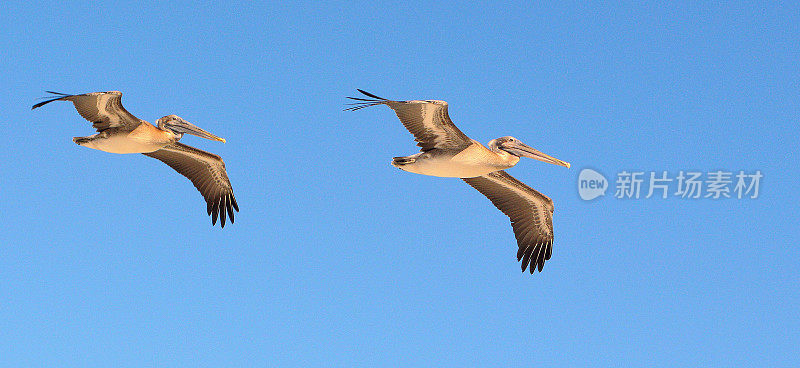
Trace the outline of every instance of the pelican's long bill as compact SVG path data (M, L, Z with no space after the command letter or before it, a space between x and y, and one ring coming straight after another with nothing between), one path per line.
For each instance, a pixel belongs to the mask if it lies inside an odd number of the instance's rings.
M503 142L500 148L516 156L532 158L543 162L562 166L570 168L570 163L555 158L531 147L517 140L509 141Z
M206 139L219 141L225 143L226 141L225 139L212 134L192 124L181 118L173 118L167 122L167 125L171 130L182 133L190 134Z

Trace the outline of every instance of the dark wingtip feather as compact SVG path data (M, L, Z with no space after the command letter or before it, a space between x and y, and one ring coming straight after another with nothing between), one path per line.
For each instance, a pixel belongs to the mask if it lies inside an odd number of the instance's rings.
M232 199L232 195L229 195L227 204L226 208L231 225L232 224L233 224L235 219L234 216L233 206Z
M212 226L216 224L217 219L219 211L218 202L215 201L213 204L212 209L211 215L212 217Z
M530 253L527 248L523 253L523 256L521 260L521 267L523 271L524 272L528 266L528 265L531 260L531 253Z
M381 100L387 101L387 99L377 96L373 94L360 89L357 89L357 91L369 97Z
M223 229L226 223L226 209L227 205L226 202L227 202L225 197L222 197L220 201L221 201L219 210L220 212L221 226Z
M346 98L353 100L360 101L373 102L377 101L374 99L368 99L356 97L347 96ZM351 105L354 104L358 104L356 103L351 103Z
M354 111L359 110L364 108L383 104L383 102L362 102L364 103L347 104L350 105L355 105L357 106L350 107L343 110L344 111Z
M48 91L44 91L47 93L58 95L58 97L53 98L53 96L51 96L41 97L44 99L48 99L50 100L43 101L33 105L31 109L35 109L44 105L48 103L62 99L66 97L68 97L73 96L73 95L61 93L60 92Z
M366 104L360 106L344 109L344 111L355 111L368 107L378 105L376 104Z
M220 224L223 229L228 222L232 224L235 222L234 211L239 211L238 205L232 191L231 193L223 195L214 201L207 201L207 211L210 216L211 214L212 222L212 226L217 224L217 219L220 219Z
M519 247L518 254L518 261L521 261L521 266L522 272L528 271L532 274L537 271L542 272L544 264L551 254L551 243L537 243L524 248Z
M390 100L380 97L360 89L357 89L358 91L367 96L373 99L368 99L356 97L346 97L346 98L360 102L346 104L349 105L353 105L352 107L346 108L342 111L354 111L362 109L368 107L383 104Z
M59 98L54 98L49 100L43 101L33 105L31 109L32 110L42 106L48 103L59 100L63 97L57 97Z

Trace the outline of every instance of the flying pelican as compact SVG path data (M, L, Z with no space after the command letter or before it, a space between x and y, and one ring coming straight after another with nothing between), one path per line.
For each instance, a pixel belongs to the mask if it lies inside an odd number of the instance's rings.
M526 145L513 137L507 136L491 140L488 144L488 149L459 130L449 118L447 101L434 100L392 101L358 89L363 94L371 98L347 97L360 102L351 103L352 107L345 109L352 111L376 105L386 105L394 111L407 130L415 137L422 152L409 156L393 158L392 165L402 170L418 174L442 177L458 177L487 197L501 211L510 218L518 246L517 258L524 273L528 267L532 275L536 267L541 272L545 261L551 258L553 241L553 204L552 200L506 173L505 169L515 166L522 156L569 168L570 164L545 154Z
M71 101L80 115L91 123L98 133L85 137L74 137L73 141L78 145L107 152L124 154L139 153L158 159L189 179L203 196L207 203L207 212L212 218L212 225L215 225L219 215L223 229L226 221L226 213L232 224L234 220L234 210L239 211L223 160L218 156L178 142L185 133L225 143L225 139L215 136L175 115L164 116L156 121L157 127L132 115L121 104L122 93L118 91L98 92L75 95L46 91L56 96L47 96L48 100L33 105L32 110L54 101Z

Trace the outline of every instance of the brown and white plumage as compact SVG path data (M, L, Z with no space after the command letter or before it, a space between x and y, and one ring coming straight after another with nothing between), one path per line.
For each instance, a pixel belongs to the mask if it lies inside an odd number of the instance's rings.
M517 260L521 262L522 271L525 271L529 264L531 274L537 267L540 272L546 260L550 259L552 253L553 239L553 227L552 218L554 210L553 203L551 199L521 182L504 171L500 170L483 176L471 178L462 178L465 182L483 194L501 211L510 218L518 246Z
M231 184L227 175L224 163L220 156L203 151L177 142L166 146L161 149L144 155L158 159L189 179L206 200L208 214L212 216L212 224L215 224L218 216L219 216L223 228L226 220L226 213L232 224L234 220L234 210L240 211L234 195Z
M537 268L540 272L545 262L552 256L553 234L553 201L503 171L517 164L520 157L530 157L549 163L570 167L569 163L554 158L536 150L509 136L495 139L489 142L488 149L459 130L449 118L447 102L435 100L394 101L385 99L359 89L358 91L371 98L349 98L358 101L346 110L352 111L376 105L386 105L393 109L402 123L413 135L422 151L414 155L393 158L392 165L404 171L426 175L445 177L458 177L490 199L493 204L510 218L518 246L517 257L523 272L528 268L532 274Z
M451 149L464 148L472 143L471 139L458 129L451 120L448 113L448 105L446 101L431 100L392 101L374 95L359 89L357 90L373 99L349 97L350 99L363 101L351 104L355 106L345 110L353 111L372 106L384 104L393 109L401 122L414 137L422 151L428 151L436 148L441 149Z
M123 107L121 101L122 92L117 91L109 91L74 95L52 92L56 96L34 105L34 109L54 101L71 101L80 115L91 122L97 133L91 136L72 138L77 145L113 153L141 153L160 160L191 180L207 201L207 212L212 218L212 224L216 224L217 218L221 218L221 226L224 227L227 218L234 223L234 210L239 211L222 159L216 155L179 143L184 134L190 134L209 139L225 142L222 138L215 136L175 115L167 115L157 120L157 127L134 116Z
M142 120L134 116L123 107L121 103L122 92L118 91L97 92L75 95L64 94L58 92L46 91L59 96L33 105L32 109L34 109L54 101L71 101L80 115L87 120L93 123L93 127L99 132L111 128L122 128L133 131L142 121Z

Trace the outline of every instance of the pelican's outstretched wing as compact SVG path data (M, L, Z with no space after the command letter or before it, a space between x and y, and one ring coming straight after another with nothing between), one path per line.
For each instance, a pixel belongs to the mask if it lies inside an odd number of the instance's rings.
M219 156L176 142L156 151L143 154L157 159L165 163L178 172L189 179L203 196L207 203L207 213L212 216L212 224L216 224L218 215L221 220L221 225L224 229L227 215L234 224L234 210L239 211L232 187L226 172L224 162Z
M354 106L345 110L353 111L372 106L384 104L393 109L400 120L409 132L413 134L422 151L426 151L436 148L446 148L450 149L466 147L472 143L471 139L458 129L449 118L448 111L448 105L446 101L432 100L392 101L374 95L359 89L357 90L372 99L346 97L360 102L352 103Z
M518 260L522 261L521 266L523 273L530 263L530 273L532 274L537 267L540 273L546 260L550 259L552 253L553 237L553 231L552 216L554 207L551 199L526 185L508 174L501 170L483 176L471 178L462 178L465 182L489 198L494 205L510 218L519 249L517 255Z
M47 92L57 96L48 100L33 105L32 110L51 102L60 100L73 102L76 109L81 116L87 120L93 123L93 127L99 132L111 128L124 128L128 130L133 130L141 123L140 119L131 114L122 106L121 101L122 93L118 91L96 92L77 95L72 95L49 91Z

